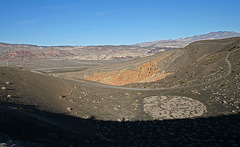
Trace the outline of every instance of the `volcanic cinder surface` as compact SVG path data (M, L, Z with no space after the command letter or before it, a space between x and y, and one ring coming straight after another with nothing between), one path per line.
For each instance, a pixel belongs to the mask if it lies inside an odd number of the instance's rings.
M126 146L224 146L239 146L240 128L240 98L240 37L220 40L208 40L195 42L183 48L159 53L152 56L142 58L120 63L88 67L79 65L79 69L71 68L60 68L40 69L31 71L20 67L0 67L0 146L9 146L13 145L30 146Z

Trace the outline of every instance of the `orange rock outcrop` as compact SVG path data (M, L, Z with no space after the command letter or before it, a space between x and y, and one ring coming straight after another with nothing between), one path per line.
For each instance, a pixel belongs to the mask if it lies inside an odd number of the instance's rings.
M122 85L134 83L138 83L151 82L159 80L164 78L172 74L173 73L165 73L164 71L160 72L160 68L159 70L158 67L157 63L165 58L169 56L170 55L167 55L157 60L146 63L141 65L137 67L133 70L126 70L116 71L104 72L94 73L93 76L85 76L84 78L87 80L95 81L106 84L121 86Z

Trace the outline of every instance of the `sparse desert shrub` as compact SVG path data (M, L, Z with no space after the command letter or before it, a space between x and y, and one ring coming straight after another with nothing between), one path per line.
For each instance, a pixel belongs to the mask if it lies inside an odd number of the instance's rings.
M5 90L8 89L4 86L0 88L3 90Z

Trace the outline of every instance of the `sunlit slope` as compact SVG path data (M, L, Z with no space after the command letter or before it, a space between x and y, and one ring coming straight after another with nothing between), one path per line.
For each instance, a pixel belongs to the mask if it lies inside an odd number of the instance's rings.
M240 38L236 37L237 38L233 38L218 40L208 40L195 42L181 49L168 51L151 56L122 63L115 64L107 66L102 66L90 68L83 72L77 73L73 73L75 78L79 78L98 82L106 84L115 85L123 85L135 83L145 83L159 81L159 80L163 81L163 79L171 77L172 80L177 80L172 77L180 76L183 77L184 76L182 72L192 72L186 70L196 70L199 75L207 75L213 73L213 69L220 65L225 64L224 58L226 57L226 51L230 50L239 46L239 42ZM211 62L205 67L211 68L207 70L202 66L208 64L203 62ZM200 68L196 68L197 66L201 66L201 71L199 71ZM187 74L188 78L193 75ZM191 66L193 68L187 68Z

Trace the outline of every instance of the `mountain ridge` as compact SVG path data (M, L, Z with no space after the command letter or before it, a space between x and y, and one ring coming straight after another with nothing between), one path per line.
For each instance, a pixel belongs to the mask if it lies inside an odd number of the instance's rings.
M146 42L135 44L136 46L145 47L151 46L160 47L171 47L172 44L175 44L174 47L179 48L183 47L195 41L204 40L217 39L221 39L235 37L239 37L240 35L240 33L239 33L232 31L220 31L216 32L212 32L205 34L197 35L191 36L193 37L188 37L176 39L160 40L150 42Z
M163 40L151 42L142 43L135 45L118 45L116 46L112 45L90 46L42 46L23 44L16 44L0 43L0 61L5 62L18 61L23 60L40 59L44 58L58 60L65 59L73 61L74 60L130 60L144 57L153 55L160 52L176 49L183 47L195 41L201 40L212 39L220 39L232 37L240 36L240 33L223 31L213 32L207 34L197 35L192 37L182 38L175 40Z

